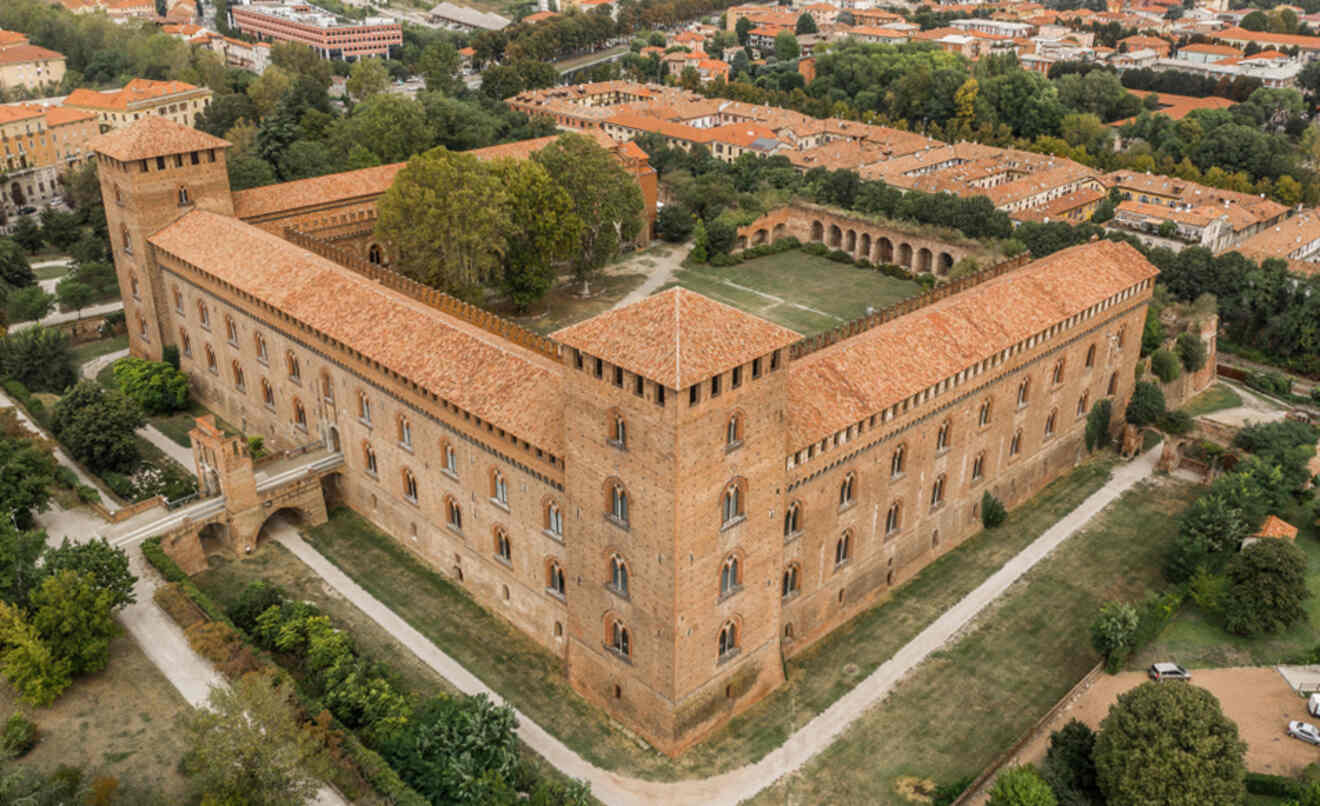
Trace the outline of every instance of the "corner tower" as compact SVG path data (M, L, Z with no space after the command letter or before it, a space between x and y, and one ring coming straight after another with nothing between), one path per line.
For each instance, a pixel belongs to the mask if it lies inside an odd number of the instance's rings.
M176 341L167 316L170 304L146 239L194 208L233 216L233 207L225 160L229 142L158 116L150 116L125 129L98 136L89 141L89 149L97 154L99 178L118 283L124 303L132 354L159 360L164 345Z
M570 679L576 690L643 734L654 745L671 755L680 752L783 681L779 634L783 538L783 493L787 436L787 349L800 335L683 289L674 289L555 333L566 350L565 401L566 489L578 516L566 546L570 570L568 657Z

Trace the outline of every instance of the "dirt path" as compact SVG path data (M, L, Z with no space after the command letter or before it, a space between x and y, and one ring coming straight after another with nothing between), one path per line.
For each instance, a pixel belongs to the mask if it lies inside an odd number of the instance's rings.
M621 299L612 309L622 308L647 297L672 280L674 273L680 269L692 247L691 243L673 246L667 245L659 248L668 253L662 256L657 253L656 249L648 250L629 260L610 267L609 274L647 274L644 282ZM650 261L656 265L650 266L644 265L641 261Z

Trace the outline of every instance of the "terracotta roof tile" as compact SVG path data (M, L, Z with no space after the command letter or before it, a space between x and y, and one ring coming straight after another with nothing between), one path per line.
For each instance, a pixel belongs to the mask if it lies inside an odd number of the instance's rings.
M164 155L216 148L226 148L230 146L229 142L192 128L184 126L161 116L151 115L135 122L127 128L108 132L89 139L88 149L121 161L130 161Z
M679 390L799 341L800 334L685 289L675 288L617 310L607 312L552 334L554 339L671 388Z
M65 105L90 107L99 109L116 110L126 109L130 103L198 90L197 86L177 81L156 81L138 78L131 81L120 90L111 92L102 92L86 89L77 89L66 98Z
M55 51L29 44L20 44L0 49L0 64L18 64L43 60L64 60L64 55Z
M1298 533L1298 528L1273 515L1269 514L1255 536L1269 538L1279 538L1291 540L1295 539Z
M561 453L560 364L441 312L240 220L196 209L148 238L158 249L175 256L359 353L491 424L553 453Z
M790 449L797 450L886 409L1035 334L1158 273L1157 269L1126 243L1103 240L1066 249L883 324L791 363L789 369Z
M246 220L278 212L383 193L390 187L396 175L407 163L396 163L238 191L233 194L235 216Z

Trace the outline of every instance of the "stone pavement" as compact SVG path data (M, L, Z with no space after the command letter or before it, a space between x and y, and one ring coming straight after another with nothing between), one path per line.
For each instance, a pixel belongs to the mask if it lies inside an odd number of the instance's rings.
M41 326L50 326L100 315L116 311L123 310L123 303L120 299L111 302L90 306L79 311L61 312L51 313L40 321ZM10 327L10 331L19 331L33 326L34 322L28 321L14 324Z
M146 425L136 431L136 433L157 447L170 458L181 465L186 470L194 470L194 458L191 449L182 446L151 425ZM80 371L85 379L94 380L105 367L131 354L127 348L94 358L83 364Z
M629 293L613 306L612 310L625 307L649 296L672 279L673 274L678 270L694 244L690 243L675 245L657 241L656 247L639 254L630 260L611 266L609 270L611 274L625 274L637 270L644 271L649 274L642 284ZM644 259L654 261L657 265L649 268L640 265L639 261ZM665 258L655 254L654 248L666 249L670 253Z
M564 774L590 782L593 795L609 806L631 806L635 804L700 804L704 806L734 806L798 769L837 739L872 707L880 703L900 680L964 629L976 616L1049 553L1082 528L1105 507L1152 473L1161 448L1157 447L1131 462L1118 466L1107 483L926 628L855 687L759 761L711 778L666 783L642 780L602 770L589 763L519 711L519 735L533 749ZM301 539L291 526L272 527L272 536L302 560L329 584L459 689L469 694L485 693L496 702L505 702L502 698Z

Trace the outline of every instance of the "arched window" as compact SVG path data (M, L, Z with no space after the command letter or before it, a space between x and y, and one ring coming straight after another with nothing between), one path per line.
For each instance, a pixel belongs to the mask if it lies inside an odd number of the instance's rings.
M507 507L508 503L508 490L507 481L504 475L497 469L493 469L491 475L491 498L498 503Z
M211 346L208 344L205 348L207 367L210 372L214 373L218 372L218 368L216 356Z
M903 474L905 465L905 445L899 445L894 451L891 457L891 477L897 477Z
M121 225L121 235L123 251L127 254L133 254L132 242L132 238L126 225Z
M237 360L232 362L232 371L234 384L237 390L241 392L245 390L245 379L243 371Z
M608 502L610 517L621 524L627 525L629 514L629 495L621 483L615 482L610 485Z
M300 364L298 359L291 351L286 354L286 362L290 379L295 381L299 381L301 377L300 368Z
M209 329L209 311L205 302L200 299L197 303L200 324L204 329Z
M359 406L359 418L364 424L371 425L371 403L369 398L365 392L359 392L358 400Z
M1126 325L1119 326L1116 336L1116 343L1119 348L1123 348L1125 346L1126 336Z
M232 317L226 315L225 320L227 341L231 344L237 345L238 341L238 328Z
M452 444L447 442L443 444L442 452L443 456L443 469L450 474L457 476L459 467L456 452Z
M451 528L461 531L462 527L462 517L461 508L457 501L451 497L446 497L446 517L447 523Z
M896 532L901 529L902 509L902 505L901 501L897 501L892 504L887 513L886 520L886 534L891 534Z
M943 502L944 498L945 482L946 478L944 474L937 477L932 486L931 499L931 509L937 508Z
M608 441L616 447L622 448L627 446L627 428L625 419L618 412L611 414Z
M117 204L123 204L123 198L121 189L116 183L113 187L113 191L114 199Z
M797 593L799 590L799 585L800 567L796 564L791 564L785 570L782 577L781 596L785 598Z
M799 533L801 524L800 523L802 508L798 502L791 503L785 513L784 528L784 536L789 537Z
M1084 416L1087 412L1089 407L1089 392L1083 393L1078 402L1076 413L1078 417Z
M988 425L991 420L991 401L988 399L983 401L980 407L978 417L978 426L982 427Z
M324 401L333 404L334 400L334 394L333 383L329 373L323 370L321 373L321 388L322 396Z
M607 636L609 643L609 648L623 657L630 657L631 651L629 631L623 623L616 619L611 619L609 625Z
M737 480L727 485L722 496L722 525L728 525L743 517L745 512L745 504L743 494L743 485Z
M1064 377L1065 361L1061 358L1055 363L1051 377L1051 383L1055 385L1062 383Z
M741 445L743 438L743 423L744 419L742 413L734 413L730 417L726 425L726 447L731 448Z
M397 423L397 435L399 444L408 450L412 450L412 437L410 420L403 416L399 416Z
M135 299L140 299L140 292L138 280L135 274L130 273L130 284L131 296Z
M1020 453L1022 444L1022 431L1018 430L1011 439L1009 450L1009 456L1015 456Z
M501 528L497 527L494 534L495 542L495 552L498 558L508 563L512 563L512 552L511 541L505 531Z
M553 501L548 501L545 506L545 530L556 537L563 538L563 516L562 511L557 503Z
M184 313L185 304L184 302L184 298L180 290L176 287L173 291L174 300L176 312L180 314Z
M547 589L560 597L564 597L566 593L565 576L562 567L557 560L551 560L548 565L547 570Z
M1116 372L1111 375L1106 392L1107 396L1112 396L1116 395L1118 386L1118 373Z
M608 584L613 591L625 597L629 595L629 573L626 561L617 554L613 554L610 560L610 580Z
M741 589L741 571L739 559L736 555L730 555L724 562L721 569L720 582L720 596L726 596Z
M1026 379L1021 382L1018 390L1017 399L1017 403L1019 407L1026 405L1029 400L1030 388L1030 379Z
M405 467L401 472L404 497L411 502L416 503L418 499L418 490L416 478L412 472Z
M1094 366L1096 353L1096 345L1093 344L1088 347L1085 360L1085 366L1089 368Z
M362 446L363 448L363 455L365 468L368 473L374 476L378 474L378 469L376 453L369 443L364 441Z
M722 659L729 656L737 651L738 647L738 632L737 623L730 621L724 624L721 629L719 634L718 651L719 657Z
M192 353L191 340L189 335L180 328L180 340L182 352L184 356L191 357Z
M848 473L841 483L839 495L839 506L842 507L849 505L854 501L855 485L855 477L852 473Z
M294 397L293 404L294 421L296 426L302 430L307 430L307 420L305 408L299 398Z
M937 432L936 447L936 451L943 451L948 449L950 443L951 429L951 422L947 420L940 425Z
M258 332L254 336L254 341L258 360L264 364L268 364L269 360L267 345L264 335Z
M136 318L140 337L144 339L148 339L148 333L147 324L145 318L138 314Z
M189 191L186 186L180 186L177 191L178 205L181 207L187 206L191 203Z
M275 406L275 398L273 389L267 379L263 377L261 382L263 403L268 407L273 409Z
M368 251L368 261L375 265L381 265L383 262L383 256L381 248L378 244L370 244Z
M1044 431L1044 436L1049 437L1055 433L1057 414L1057 410L1051 410L1051 411L1046 420Z
M836 566L845 563L851 558L853 549L852 542L852 535L851 531L845 531L840 537L836 543L835 560Z

